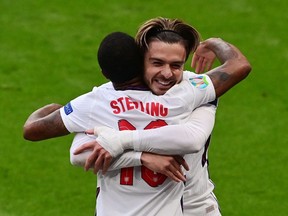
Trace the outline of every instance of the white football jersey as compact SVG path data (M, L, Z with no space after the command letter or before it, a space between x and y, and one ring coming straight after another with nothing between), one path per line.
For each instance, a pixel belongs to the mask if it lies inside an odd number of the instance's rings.
M185 72L183 76L183 81L173 87L163 96L157 96L148 91L133 90L115 91L111 83L105 84L99 87L95 87L92 91L73 100L60 110L63 121L67 129L71 132L81 132L99 126L106 126L121 130L150 129L167 125L175 124L179 124L186 121L192 111L199 106L215 99L215 90L209 77L205 75L198 75L193 73ZM98 185L100 188L100 192L97 198L97 216L112 215L122 215L128 216L141 215L145 216L150 215L167 215L176 216L183 215L181 204L181 200L184 189L184 184L175 182L161 174L155 173L143 166L139 166L110 171L103 175L99 172L98 175Z
M183 198L183 202L184 216L196 215L211 216L220 216L221 214L219 208L218 202L213 192L214 188L214 185L212 181L209 176L208 167L208 149L210 142L211 136L206 143L200 151L196 153L190 154L185 155L184 158L191 168L186 173L186 180L184 193Z

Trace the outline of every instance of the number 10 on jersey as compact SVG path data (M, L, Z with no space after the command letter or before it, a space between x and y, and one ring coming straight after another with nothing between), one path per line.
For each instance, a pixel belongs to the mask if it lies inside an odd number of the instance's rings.
M141 166L141 177L146 183L152 187L156 187L162 184L166 180L167 176L164 175L153 171L144 166ZM122 168L121 170L120 179L120 184L123 185L133 185L134 167L130 167L126 168ZM136 129L131 123L126 120L123 120L123 119L118 122L118 126L120 131L125 130L136 130ZM150 129L161 127L167 125L167 123L163 120L158 120L154 121L151 121L143 130Z

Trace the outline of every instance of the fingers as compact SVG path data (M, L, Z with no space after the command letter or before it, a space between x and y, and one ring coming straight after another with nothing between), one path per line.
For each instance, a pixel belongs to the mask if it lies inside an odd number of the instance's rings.
M102 173L103 175L106 174L107 171L110 166L112 159L111 155L107 156L106 156L103 163L102 169Z
M94 173L97 174L99 170L102 170L102 172L104 175L107 171L111 163L112 159L112 158L111 154L99 145L95 145L94 149L90 156L87 159L84 168L86 171L93 167Z
M181 166L177 163L178 164L174 164L169 167L169 169L166 169L166 170L163 174L175 181L177 182L186 181L186 179L181 169Z
M109 167L112 160L112 157L110 156L100 155L96 160L94 164L94 174L96 174L100 171L98 170L102 170L102 174L105 175Z
M171 179L176 182L179 182L184 181L176 175L174 175L176 174L170 171L167 171L167 173L165 175Z
M94 127L96 128L86 130L85 133L89 135L97 135L102 132L102 131L107 130L108 127L103 126L101 127Z
M195 68L195 73L199 74L200 73L204 73L206 71L210 70L212 68L214 61L213 57L212 59L204 57L205 56L200 56L194 55L192 59L191 67L194 68Z
M182 171L181 166L183 166L188 172L189 168L189 167L187 163L184 159L184 158L178 155L177 155L172 158L174 159L170 161L170 166L166 168L166 172L165 175L166 175L173 180L177 182L186 181L186 178Z
M163 168L162 173L163 174L169 177L173 180L177 182L186 181L185 175L183 173L181 168L181 164L174 158L172 157L169 163L170 164ZM180 161L180 155L179 157L179 161ZM183 160L184 162L184 159Z
M195 68L195 73L201 73L205 72L206 65L207 63L207 59L206 61L205 57L199 56L195 54L192 59L191 67L194 68Z
M211 70L212 66L213 66L214 60L212 61L207 61L206 65L206 69L207 71Z
M93 149L95 145L95 141L90 141L92 142L88 142L82 145L75 150L73 154L76 155L77 155L84 152L85 151L90 150L88 149Z
M112 160L112 156L106 151L103 149L102 149L99 154L99 155L96 160L94 164L94 173L97 174L99 170L103 170L102 171L103 176L107 171L109 167Z
M183 173L178 170L174 170L176 171L171 172L173 171L168 171L167 174L167 176L171 178L173 180L177 182L181 182L181 181L185 182L186 180L185 175L184 177Z
M173 180L177 182L186 181L185 175L183 174L182 169L182 164L184 165L186 169L189 168L187 164L181 156L174 156L160 155L143 152L141 158L142 164L152 171L165 175Z
M195 68L198 61L199 57L198 55L194 54L192 58L191 67L194 68Z
M178 155L177 155L175 156L174 157L174 158L179 164L183 166L185 170L189 171L189 166L183 157L182 157Z
M94 150L91 154L87 159L85 163L84 169L87 171L87 169L88 171L90 167L91 168L93 163L95 162L98 157L98 155L97 151Z
M189 166L185 160L184 159L182 164L181 164L187 172L188 170L189 172Z
M94 174L97 174L100 169L102 168L103 164L103 155L101 155L98 157L97 158L94 164Z
M198 59L195 71L197 73L202 73L205 69L204 58L203 57L199 57L199 59Z
M89 129L84 132L89 135L94 135L94 129Z

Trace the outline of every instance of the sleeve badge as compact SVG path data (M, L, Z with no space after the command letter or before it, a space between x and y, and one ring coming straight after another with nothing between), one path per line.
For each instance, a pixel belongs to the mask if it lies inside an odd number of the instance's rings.
M189 78L190 83L197 88L203 89L207 87L209 84L210 83L206 80L206 76L200 75L202 76L198 76L193 78Z

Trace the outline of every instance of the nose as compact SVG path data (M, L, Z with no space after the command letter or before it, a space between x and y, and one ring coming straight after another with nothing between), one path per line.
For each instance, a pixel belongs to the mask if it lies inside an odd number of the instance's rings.
M170 67L168 66L164 67L161 71L161 75L162 75L167 79L173 76L173 73Z

